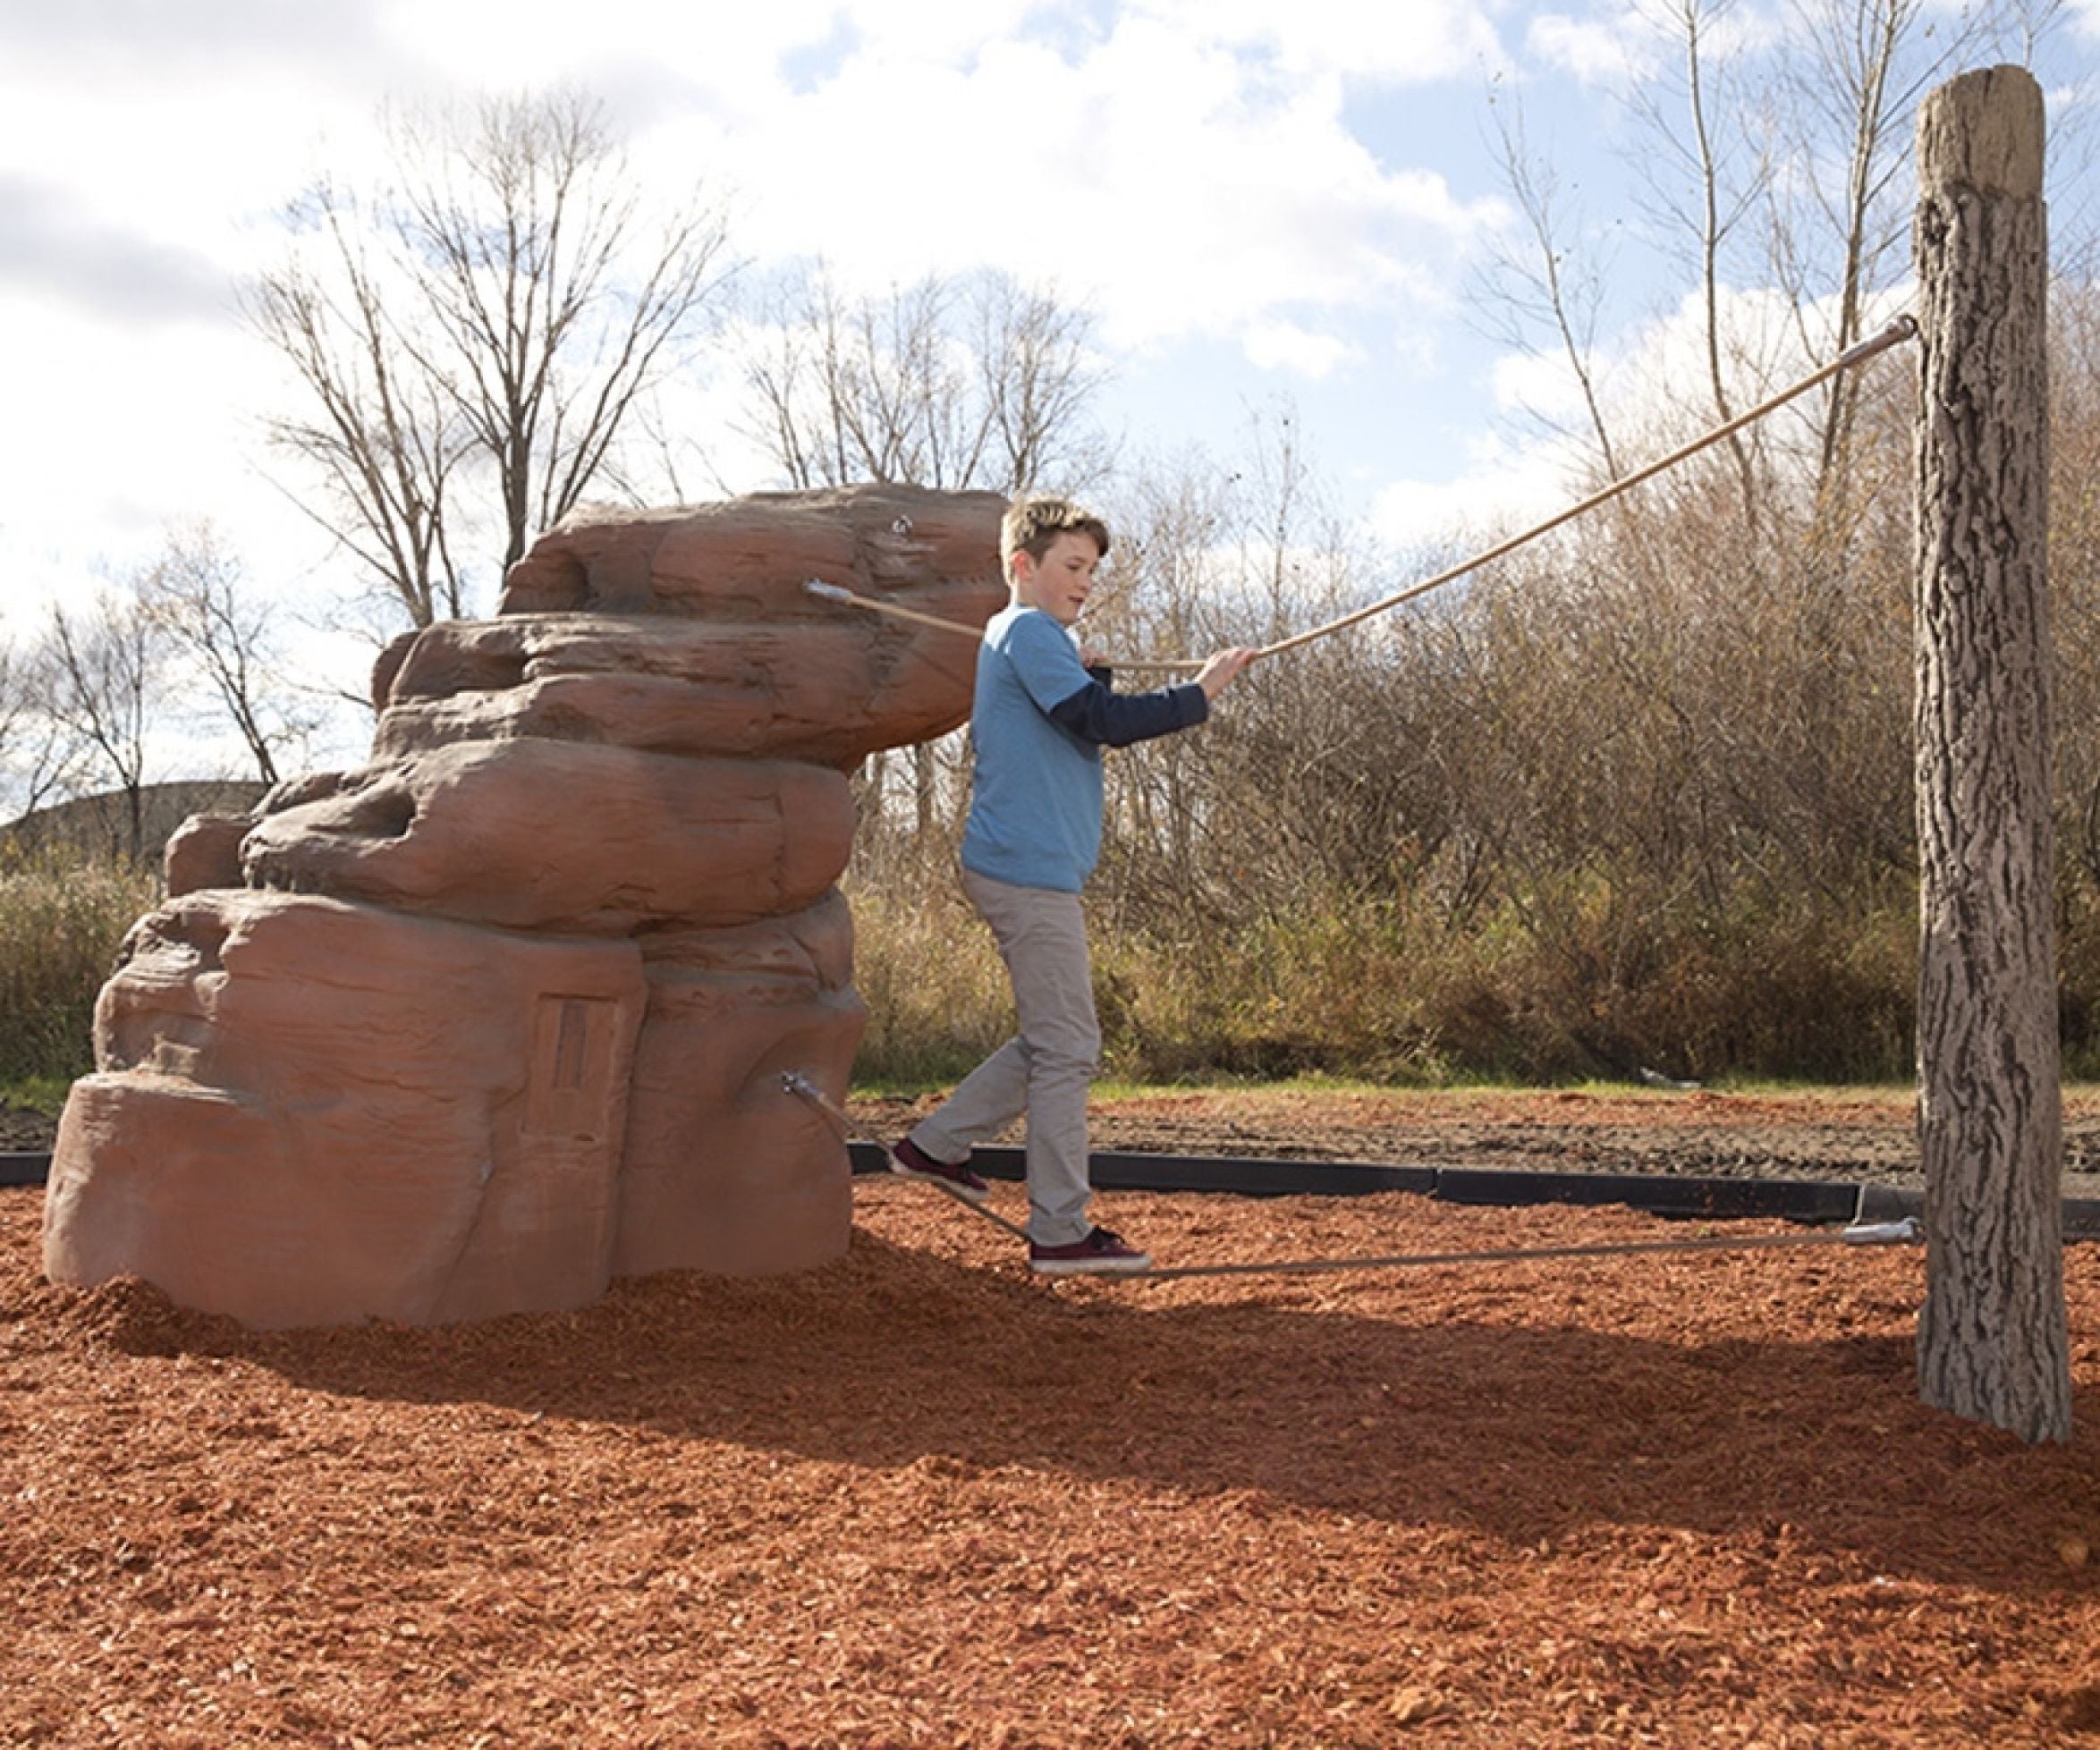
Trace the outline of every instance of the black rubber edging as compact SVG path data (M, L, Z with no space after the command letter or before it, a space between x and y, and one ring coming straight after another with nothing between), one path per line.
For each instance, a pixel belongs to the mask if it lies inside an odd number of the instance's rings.
M1260 1196L1294 1195L1346 1196L1400 1190L1460 1204L1502 1206L1555 1204L1622 1205L1661 1215L1713 1219L1773 1217L1808 1222L1847 1222L1853 1218L1861 1200L1861 1187L1843 1182L1692 1178L1401 1166L1364 1163L1097 1152L1090 1158L1090 1179L1098 1189L1198 1191ZM1022 1150L980 1147L971 1156L972 1168L988 1179L1018 1182L1024 1177ZM886 1171L885 1153L873 1143L849 1145L856 1174Z
M1102 1189L1224 1193L1256 1196L1297 1195L1343 1196L1399 1190L1460 1204L1491 1206L1621 1205L1662 1216L1713 1220L1766 1217L1813 1223L1887 1222L1922 1214L1922 1191L1910 1188L1816 1180L1779 1180L1398 1166L1370 1163L1111 1153L1091 1155L1091 1182ZM0 1187L41 1186L48 1177L49 1154L0 1153ZM1024 1178L1022 1150L988 1147L973 1153L972 1167L987 1178L1019 1183ZM2100 1238L2100 1198L2065 1198L2062 1222L2066 1239ZM848 1145L855 1174L886 1172L887 1156L876 1145L857 1141Z
M46 1154L0 1153L0 1187L41 1185L47 1181L51 1156Z
M1364 1163L1097 1152L1090 1158L1092 1184L1102 1189L1210 1192L1253 1196L1354 1195L1396 1190L1478 1206L1622 1205L1663 1217L1699 1220L1781 1219L1807 1223L1879 1223L1923 1215L1921 1188L1854 1182L1400 1166ZM1020 1182L1024 1177L1022 1150L994 1147L975 1150L971 1167L987 1179ZM2066 1239L2100 1239L2100 1198L2064 1198L2062 1227ZM871 1142L848 1145L856 1175L887 1171L885 1153Z
M1464 1204L1500 1206L1557 1204L1585 1205L1622 1205L1653 1213L1685 1218L1731 1219L1773 1217L1816 1223L1852 1221L1860 1205L1861 1188L1858 1184L1837 1181L1577 1173L1454 1168L1437 1170L1436 1198Z

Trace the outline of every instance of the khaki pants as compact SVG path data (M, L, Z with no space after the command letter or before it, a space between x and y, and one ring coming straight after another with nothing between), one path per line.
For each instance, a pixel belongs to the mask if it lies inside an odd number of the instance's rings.
M1009 973L1019 1019L1019 1034L970 1073L943 1106L912 1130L910 1141L936 1160L961 1161L1026 1113L1026 1174L1030 1203L1028 1232L1037 1245L1057 1246L1075 1242L1089 1232L1087 1104L1100 1048L1083 914L1078 894L1011 885L964 870L963 890L991 928Z

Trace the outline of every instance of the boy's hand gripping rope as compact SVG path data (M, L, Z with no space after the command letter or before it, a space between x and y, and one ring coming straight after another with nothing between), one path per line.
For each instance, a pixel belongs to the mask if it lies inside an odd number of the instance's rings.
M1610 485L1534 527L1494 545L1445 571L1326 623L1256 650L1257 659L1277 655L1333 635L1414 600L1520 548L1730 436L1827 380L1918 334L1917 320L1906 313L1803 378L1689 443ZM981 629L858 594L836 584L811 579L803 588L811 596L982 639ZM1201 668L1198 661L1181 659L1119 661L1117 668L1186 672Z

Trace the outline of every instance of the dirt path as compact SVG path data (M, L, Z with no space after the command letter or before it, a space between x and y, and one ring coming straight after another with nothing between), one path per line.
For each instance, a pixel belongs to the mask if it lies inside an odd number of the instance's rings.
M1099 1149L1537 1171L1831 1179L1903 1185L1921 1180L1912 1099L1906 1091L1877 1090L1742 1095L1707 1092L1473 1091L1337 1093L1246 1089L1164 1094L1096 1101L1092 1140ZM2100 1188L2100 1096L2081 1090L2067 1097L2065 1120L2068 1188L2093 1196ZM900 1132L933 1102L856 1102L855 1114L880 1134Z

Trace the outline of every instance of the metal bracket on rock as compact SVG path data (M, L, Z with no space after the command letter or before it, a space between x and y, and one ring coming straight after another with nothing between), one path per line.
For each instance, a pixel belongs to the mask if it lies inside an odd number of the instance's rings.
M779 1079L783 1091L825 1113L841 1131L880 1148L893 1171L897 1171L895 1158L888 1142L859 1124L800 1073L784 1071ZM1028 1238L1025 1229L938 1180L929 1179L918 1181L931 1185L957 1204L1023 1241Z

